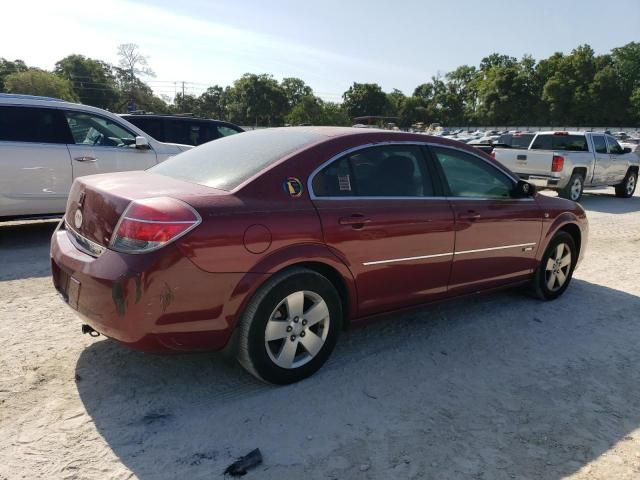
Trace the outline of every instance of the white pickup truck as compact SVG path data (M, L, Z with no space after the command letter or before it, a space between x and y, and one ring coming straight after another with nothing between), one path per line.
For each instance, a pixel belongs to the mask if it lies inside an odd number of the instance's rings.
M614 137L608 134L591 132L537 132L527 149L495 148L491 154L494 158L517 174L523 179L539 187L557 190L560 196L578 202L585 187L614 186L617 197L629 198L634 194L638 178L639 166L639 157L628 148L622 148Z

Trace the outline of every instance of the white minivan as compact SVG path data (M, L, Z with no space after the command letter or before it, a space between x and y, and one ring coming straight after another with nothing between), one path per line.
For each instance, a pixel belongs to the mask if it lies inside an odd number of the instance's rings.
M158 142L138 128L118 116L101 109L51 98L12 94L0 94L0 221L18 217L38 217L64 213L69 190L74 179L81 176L102 173L132 170L144 170L192 146Z

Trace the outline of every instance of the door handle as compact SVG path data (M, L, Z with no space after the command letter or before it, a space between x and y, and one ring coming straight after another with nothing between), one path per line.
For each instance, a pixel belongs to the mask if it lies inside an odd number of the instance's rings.
M339 225L351 225L355 229L360 229L364 227L364 225L371 222L371 219L360 214L354 214L349 217L343 217L339 219Z
M74 157L74 160L80 162L92 162L92 163L97 161L97 158L90 156L80 156L78 157Z

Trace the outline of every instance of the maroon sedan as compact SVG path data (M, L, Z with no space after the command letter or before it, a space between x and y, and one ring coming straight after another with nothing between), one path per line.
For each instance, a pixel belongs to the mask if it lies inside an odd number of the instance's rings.
M528 283L540 299L551 300L563 294L585 249L588 228L584 209L571 201L534 194L534 188L478 150L453 141L421 135L363 129L297 127L260 130L223 138L173 157L147 171L97 175L76 179L70 194L65 217L53 236L51 250L54 285L85 323L83 331L98 332L136 349L156 352L231 349L245 368L264 381L282 384L297 381L314 373L327 360L343 327L373 315L494 288Z

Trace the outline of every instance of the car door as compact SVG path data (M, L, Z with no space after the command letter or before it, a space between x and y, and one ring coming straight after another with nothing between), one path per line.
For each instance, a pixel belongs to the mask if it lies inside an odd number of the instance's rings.
M533 197L513 198L511 194L517 181L485 159L465 151L443 146L429 148L443 177L455 215L455 247L449 289L451 295L495 287L528 277L536 266L535 257L541 233L542 225L540 209Z
M349 267L356 281L359 314L364 315L428 301L445 295L453 255L454 227L453 211L445 198L436 196L433 183L434 173L426 163L421 147L417 145L394 144L354 150L330 161L312 177L311 197L321 219L325 242Z
M80 111L65 110L64 114L70 130L73 143L68 145L72 160L73 178L93 174L137 170L144 170L156 164L156 154L151 147L136 148L135 143L136 134L130 131L116 121L98 114Z
M611 157L609 153L604 134L592 134L591 136L593 145L595 160L594 170L592 184L596 185L605 184L609 179L611 167Z
M0 109L0 216L37 215L55 214L64 212L67 198L72 180L72 172L69 152L67 146L69 133L61 110L22 105L9 106L3 105Z
M608 151L610 155L611 161L610 173L608 177L608 183L613 185L614 184L621 183L625 176L628 169L628 158L625 154L623 149L618 142L613 136L607 135L605 136L607 143Z

